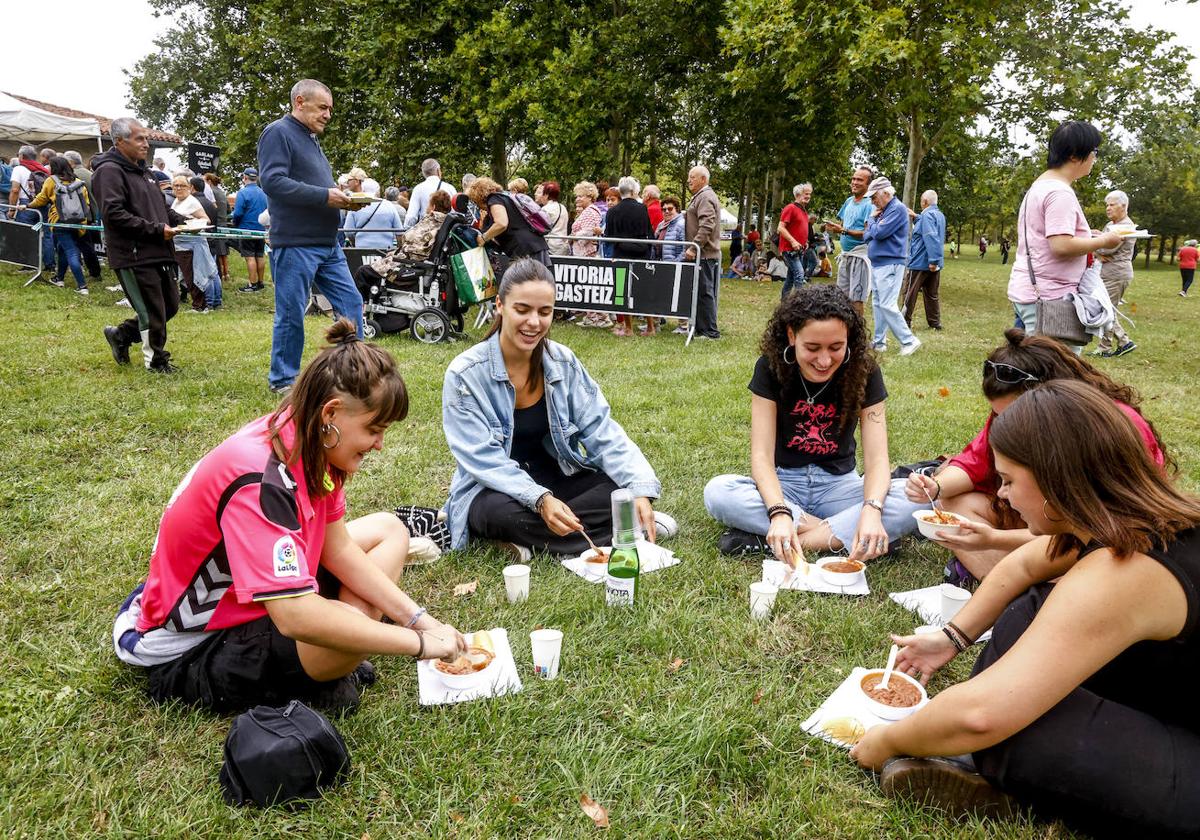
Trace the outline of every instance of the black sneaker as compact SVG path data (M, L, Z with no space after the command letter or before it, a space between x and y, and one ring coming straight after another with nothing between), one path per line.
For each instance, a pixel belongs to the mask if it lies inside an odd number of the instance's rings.
M361 695L355 672L337 680L322 684L320 688L311 695L308 702L312 707L324 712L332 714L350 714L356 711L360 705Z
M115 361L118 365L124 365L129 364L130 360L128 349L129 345L122 342L120 338L119 329L114 326L105 326L103 329L104 336L110 346L113 357Z
M1133 351L1137 348L1137 344L1132 341L1128 341L1118 347L1112 352L1111 356L1121 356Z
M255 284L248 284L238 289L239 292L246 293L262 292L265 287L264 283L260 282Z
M735 528L731 528L721 535L718 542L719 551L726 555L770 554L771 550L764 537Z
M365 660L350 674L360 688L374 685L377 681L377 672L371 661Z
M911 799L940 809L955 817L971 815L996 819L1012 819L1020 810L1019 802L994 786L964 761L950 758L894 758L885 763L880 775L881 790L890 797Z
M174 374L180 372L180 368L168 362L158 365L152 365L147 368L149 372L157 374Z

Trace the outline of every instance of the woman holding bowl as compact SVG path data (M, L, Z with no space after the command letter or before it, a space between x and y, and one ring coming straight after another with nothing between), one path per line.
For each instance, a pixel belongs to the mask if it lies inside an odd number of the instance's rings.
M968 681L940 692L926 706L899 723L871 728L850 753L862 766L880 772L884 792L933 802L948 810L1004 814L1015 802L1104 834L1134 837L1195 836L1200 823L1200 729L1195 712L1200 642L1200 499L1180 491L1149 456L1140 432L1108 395L1079 381L1053 381L1025 393L993 421L990 438L1001 482L1000 492L1038 537L1003 559L944 631L893 639L901 648L895 667L925 681L990 627L995 628ZM968 760L899 758L968 755Z
M375 513L346 522L345 486L371 451L381 449L386 428L407 415L408 398L404 382L387 352L357 339L355 325L342 318L327 331L328 344L303 371L289 395L274 413L252 421L202 458L174 492L161 519L147 577L122 605L113 630L114 649L121 660L147 669L150 695L158 701L177 698L222 712L301 699L338 711L357 707L360 686L374 681L374 669L364 659L373 653L436 659L466 647L456 629L438 622L396 586L407 556L410 535L392 513Z
M760 355L751 380L750 476L720 475L709 481L703 493L708 513L730 529L721 537L720 551L732 554L770 549L780 560L790 560L793 549L824 551L848 550L852 559L867 560L887 554L892 543L916 526L911 514L919 507L905 499L902 480L891 481L885 407L887 393L882 374L871 354L864 322L846 296L832 285L806 285L784 298L777 307L760 342ZM864 474L855 472L856 431L864 451Z

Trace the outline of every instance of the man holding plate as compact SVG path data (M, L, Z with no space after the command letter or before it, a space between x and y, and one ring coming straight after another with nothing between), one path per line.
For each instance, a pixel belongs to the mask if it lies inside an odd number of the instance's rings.
M354 284L337 237L341 210L351 208L352 202L337 186L318 139L332 117L332 91L319 81L308 79L297 82L290 91L292 112L267 126L258 140L258 157L261 185L269 200L271 213L271 271L275 281L275 311L270 369L268 380L272 393L288 393L298 373L304 344L304 317L313 285L328 299L336 314L350 318L362 335L362 298Z

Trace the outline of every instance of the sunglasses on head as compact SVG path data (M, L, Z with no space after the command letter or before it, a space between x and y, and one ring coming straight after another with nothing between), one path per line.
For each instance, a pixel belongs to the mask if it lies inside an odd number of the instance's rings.
M986 359L983 364L983 375L987 377L989 370L997 381L1006 384L1017 384L1023 382L1041 382L1040 378L1012 365L1004 363L996 363Z

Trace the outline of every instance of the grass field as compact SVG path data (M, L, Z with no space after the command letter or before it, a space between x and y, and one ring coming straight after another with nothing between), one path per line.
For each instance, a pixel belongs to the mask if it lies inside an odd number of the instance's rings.
M270 343L270 298L226 292L226 310L208 316L181 314L171 322L169 347L183 372L168 378L113 364L100 328L129 314L96 282L90 299L41 284L23 290L18 271L0 268L0 380L6 397L0 407L0 511L0 835L7 837L139 836L466 837L586 837L598 832L577 805L584 791L609 809L613 836L703 838L794 837L1064 837L1066 828L1032 822L949 824L937 813L887 801L841 751L805 736L799 725L854 666L883 664L889 631L908 631L918 621L887 599L887 592L938 583L945 552L927 542L907 541L898 558L871 567L872 596L855 600L782 592L771 622L749 621L746 587L759 576L759 566L718 556L719 527L705 516L700 491L715 473L748 470L749 379L757 340L780 286L725 282L721 302L722 341L685 347L679 336L621 340L602 332L560 325L553 336L577 351L664 482L660 508L675 513L683 529L673 546L685 563L642 580L641 601L631 612L606 610L602 590L545 561L535 565L530 601L513 607L505 602L500 553L476 548L408 572L401 585L436 615L466 630L504 626L510 635L526 689L513 697L452 707L420 708L411 660L376 659L381 678L356 715L334 720L352 750L349 782L307 812L241 810L224 806L216 779L229 719L145 699L141 675L114 659L109 635L116 606L145 573L158 518L169 494L194 461L244 423L274 407L265 379ZM985 263L967 255L949 264L943 286L945 332L917 329L926 346L911 358L885 357L892 462L898 464L956 451L979 429L987 408L979 390L980 363L1012 318L1004 296L1007 273L994 252ZM1135 305L1137 352L1098 364L1143 391L1145 407L1181 465L1184 484L1200 487L1200 429L1195 421L1197 299L1179 299L1177 270L1140 267L1128 299ZM381 339L399 361L412 395L412 410L349 488L351 516L406 503L440 505L454 466L440 430L440 385L444 367L465 345L420 346L405 335ZM527 633L538 624L565 630L562 675L555 683L533 680ZM969 673L961 660L930 683L934 692ZM471 598L453 598L452 586L478 578L479 589ZM308 351L314 351L324 321L308 320Z

